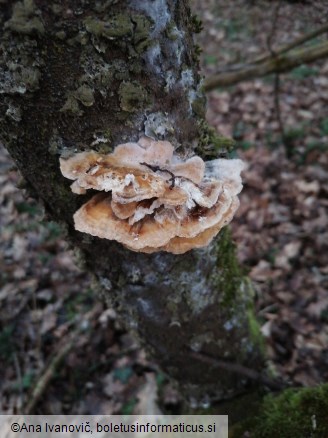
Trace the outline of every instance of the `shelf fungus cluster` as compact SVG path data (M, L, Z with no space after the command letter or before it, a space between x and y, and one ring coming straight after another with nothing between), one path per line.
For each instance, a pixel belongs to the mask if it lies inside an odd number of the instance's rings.
M64 176L74 181L71 187L74 193L83 194L89 189L99 191L75 213L74 218L76 230L103 238L118 241L130 250L148 253L163 251L180 254L192 249L207 246L220 229L230 222L239 204L237 196L242 187L240 173L244 167L242 161L237 159L221 159L205 162L197 155L184 161L176 156L172 144L166 141L156 141L143 137L136 143L128 143L117 146L113 153L105 155L92 151L78 153L67 159L61 158L61 171Z

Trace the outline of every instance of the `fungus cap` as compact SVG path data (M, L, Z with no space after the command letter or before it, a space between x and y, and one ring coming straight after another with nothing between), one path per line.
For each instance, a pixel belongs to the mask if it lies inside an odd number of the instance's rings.
M141 221L130 225L128 221L120 219L115 215L111 206L111 201L109 196L104 193L99 193L93 197L74 214L75 229L99 237L111 240L115 240L121 243L126 244L133 250L138 251L147 246L159 247L165 245L170 239L176 235L177 223L172 222L167 216L162 222L155 221L151 216L147 216Z
M74 193L83 194L90 188L100 192L94 196L74 214L75 229L102 238L118 241L131 250L149 253L161 250L178 254L208 245L221 228L230 222L239 204L237 196L243 187L240 174L243 169L243 161L236 159L232 160L220 159L207 162L196 156L183 160L175 154L173 146L168 141L155 141L143 136L138 143L127 143L117 146L111 154L99 154L93 151L79 153L66 159L61 158L60 165L62 173L65 177L74 181L71 187Z

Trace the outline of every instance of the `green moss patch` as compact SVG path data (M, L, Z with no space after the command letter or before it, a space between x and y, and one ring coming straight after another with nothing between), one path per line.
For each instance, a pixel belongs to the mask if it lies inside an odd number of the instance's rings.
M328 383L315 388L293 389L286 390L277 397L270 395L265 398L262 405L260 414L253 419L249 421L244 431L249 431L252 438L294 438L298 437L303 438L328 438ZM236 436L243 436L242 434Z

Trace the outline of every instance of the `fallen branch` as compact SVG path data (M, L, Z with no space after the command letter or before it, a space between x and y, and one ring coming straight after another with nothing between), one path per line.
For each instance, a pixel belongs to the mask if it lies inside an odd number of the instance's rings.
M275 54L279 56L280 55L282 55L303 44L318 36L322 35L324 33L328 32L328 23L326 23L326 24L319 28L298 38L276 50L275 49ZM264 61L266 61L271 58L270 54L266 55L263 55L255 59L252 63L252 64L256 64L261 63Z
M281 54L277 53L276 56L270 58L260 63L247 65L242 69L228 73L220 73L205 80L204 89L207 92L219 87L225 87L234 85L244 80L249 80L264 76L273 73L283 73L291 70L296 67L303 64L308 63L324 58L328 56L328 43L327 41L312 47L296 50L288 54Z

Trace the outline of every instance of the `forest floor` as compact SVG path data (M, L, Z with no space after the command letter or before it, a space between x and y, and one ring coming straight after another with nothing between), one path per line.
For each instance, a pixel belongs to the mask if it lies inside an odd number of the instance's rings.
M239 260L252 279L256 292L256 309L267 346L270 366L295 385L309 386L328 381L328 59L309 66L301 66L280 77L280 118L283 122L284 140L277 114L275 100L275 80L273 76L242 83L224 90L216 90L209 94L208 120L223 135L234 137L237 145L235 153L247 162L240 208L231 226L238 250ZM177 391L147 358L131 336L123 330L114 311L105 309L93 292L92 279L80 271L71 251L63 239L60 226L44 219L41 206L17 188L21 178L5 150L0 148L0 157L0 413L28 412L35 414L77 413L81 414L120 413L150 414L157 412L158 403L178 413L181 401ZM274 48L323 24L327 18L328 4L324 2L280 2L279 11L273 2L237 0L230 2L219 0L194 0L195 6L203 20L205 30L198 36L199 44L207 50L202 56L203 75L211 75L224 65L244 62L268 51L268 36ZM279 25L274 26L274 15Z

